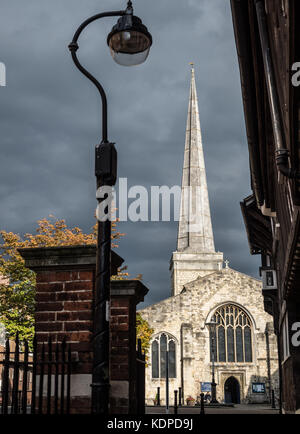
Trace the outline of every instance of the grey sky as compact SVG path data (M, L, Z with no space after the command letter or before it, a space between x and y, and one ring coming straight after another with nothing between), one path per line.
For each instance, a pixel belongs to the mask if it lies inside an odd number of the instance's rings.
M189 61L195 63L198 97L216 248L230 260L230 267L256 277L258 258L250 256L239 203L250 191L248 156L241 99L240 83L230 10L229 0L135 0L135 14L140 16L153 36L153 46L146 64L133 68L123 68L113 62L106 45L106 37L116 20L109 18L95 23L84 33L80 42L79 58L101 81L107 92L109 107L109 138L117 144L119 159L119 176L128 178L128 185L180 185L183 158L190 75ZM66 219L68 224L77 225L88 231L94 223L93 215L95 207L94 146L100 139L100 102L96 90L73 66L67 47L78 25L90 15L107 10L124 8L127 2L119 0L51 0L13 0L2 5L0 20L0 61L7 65L7 87L0 88L0 201L0 228L20 233L34 230L36 221L51 214ZM127 235L121 242L118 253L124 257L132 276L142 273L146 284L150 290L146 301L147 305L170 295L169 260L176 245L177 223L122 223L119 229Z

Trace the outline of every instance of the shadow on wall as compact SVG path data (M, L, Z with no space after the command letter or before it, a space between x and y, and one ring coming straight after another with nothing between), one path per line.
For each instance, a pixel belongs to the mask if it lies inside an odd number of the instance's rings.
M236 375L232 374L232 376L228 377L224 384L224 396L222 397L218 394L217 398L220 403L233 404L271 404L272 394L272 389L274 392L276 407L279 403L279 385L278 370L275 370L269 381L269 377L263 376L251 375L248 388L245 396L243 396L240 385L240 383Z
M280 390L279 381L279 372L277 368L274 372L272 369L272 366L276 358L278 357L277 352L277 341L276 337L274 333L274 328L272 322L266 323L264 336L266 348L266 359L268 376L252 375L250 381L248 390L245 399L246 402L250 404L253 403L271 403L272 397L272 390L274 390L275 400L276 405L278 405L279 399Z
M241 385L243 382L240 374L232 372L232 376L228 377L225 382L221 384L222 390L217 390L220 394L224 393L223 397L219 396L217 397L219 402L239 404L239 403L248 404L253 404L266 403L271 404L272 396L272 390L274 390L275 402L278 407L280 390L279 387L279 378L277 352L277 340L274 331L273 324L270 322L266 324L265 331L256 336L259 341L259 345L262 352L264 343L265 347L265 352L260 354L264 356L258 360L257 373L262 372L263 371L265 375L256 375L252 374L247 382L246 390L242 392Z
M262 376L251 376L250 383L245 399L246 403L250 404L261 403L266 403L270 404L272 397L272 390L274 390L275 400L276 407L278 407L279 399L279 382L278 369L271 376L271 381L270 383L268 377ZM265 389L265 391L262 390Z

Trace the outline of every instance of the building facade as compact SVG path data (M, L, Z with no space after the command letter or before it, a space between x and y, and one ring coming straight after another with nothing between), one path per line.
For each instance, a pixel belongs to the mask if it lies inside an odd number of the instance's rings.
M282 412L287 413L300 413L300 261L299 251L300 229L300 197L299 122L300 94L299 79L300 43L298 25L300 14L300 5L298 0L251 0L245 1L231 0L234 29L240 70L249 153L252 194L241 203L251 254L261 254L262 262L261 269L265 309L274 316L274 328L278 338L280 376L282 387Z
M192 66L190 93L183 167L181 205L176 251L172 255L170 266L172 291L171 297L139 311L154 330L152 337L146 376L146 402L149 406L154 403L158 386L160 390L161 404L165 404L166 388L166 351L168 351L169 395L172 404L175 390L180 390L184 405L188 397L198 399L201 391L209 390L212 379L212 366L214 361L218 401L238 403L251 402L270 402L271 390L278 396L278 372L277 343L273 328L273 318L264 309L261 281L229 268L228 261L223 262L223 253L215 251L214 239L211 219L196 89L194 68ZM210 321L216 323L215 330L211 335L207 326Z

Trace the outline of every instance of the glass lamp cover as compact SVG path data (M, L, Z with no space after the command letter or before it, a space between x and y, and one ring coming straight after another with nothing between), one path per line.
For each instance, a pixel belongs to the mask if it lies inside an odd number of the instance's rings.
M143 33L138 31L132 30L125 30L116 33L111 36L109 41L109 45L112 57L119 64L125 66L131 66L138 65L144 62L147 58L149 54L151 43L150 39Z

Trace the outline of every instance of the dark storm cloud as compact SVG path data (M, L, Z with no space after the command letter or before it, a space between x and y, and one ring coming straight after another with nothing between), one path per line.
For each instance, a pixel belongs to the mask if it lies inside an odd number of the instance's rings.
M228 0L151 0L135 0L136 14L142 17L152 34L154 41L148 62L136 68L121 68L110 58L106 44L106 36L115 22L111 18L94 24L82 35L79 53L81 61L101 79L108 94L110 139L117 143L119 155L119 176L128 177L128 185L172 185L180 183L183 156L190 74L188 62L195 62L200 113L216 247L229 259L231 266L249 274L256 275L257 259L250 257L238 201L249 194L249 179L248 156L241 100L240 84L229 4ZM123 8L126 2L117 0L91 0L83 2L79 0L53 0L49 2L34 0L14 0L3 5L0 20L0 61L5 63L7 68L7 88L0 88L1 157L0 162L0 228L21 233L34 230L36 220L51 213L87 230L92 226L95 206L95 182L93 174L94 145L100 141L100 102L95 88L73 67L67 47L76 28L86 17L100 11ZM150 290L146 303L157 301L170 294L169 259L176 246L176 222L166 223L122 223L119 228L128 235L120 243L119 253L125 258L132 276L141 273Z

